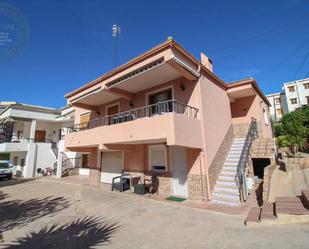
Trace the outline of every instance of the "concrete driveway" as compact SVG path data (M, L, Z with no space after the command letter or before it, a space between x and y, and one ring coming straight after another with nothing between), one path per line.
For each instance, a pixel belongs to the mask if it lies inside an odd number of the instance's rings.
M309 242L309 224L280 225L247 227L243 225L244 217L223 214L165 203L132 195L110 192L103 187L90 186L74 183L44 179L5 186L0 186L0 231L1 235L0 248L118 248L191 248L251 248L308 248Z

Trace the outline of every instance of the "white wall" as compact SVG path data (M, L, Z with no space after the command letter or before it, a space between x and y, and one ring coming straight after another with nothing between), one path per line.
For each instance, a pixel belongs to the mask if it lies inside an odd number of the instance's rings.
M270 94L266 96L271 105L269 108L271 116L275 119L279 120L281 119L283 114L289 113L288 112L286 98L285 94L281 93L273 93L275 94ZM276 111L277 109L281 109L282 111L282 115L279 115ZM277 103L276 99L280 98L280 103Z
M36 169L39 168L44 169L44 170L48 167L54 168L54 163L56 162L56 158L54 154L51 149L51 144L49 143L36 143L37 151L37 155L35 167Z
M25 152L11 152L10 155L10 162L13 164L14 168L14 174L16 174L16 170L21 168L21 160L24 159L24 168L26 164L26 162L27 152L23 151ZM15 164L14 159L14 157L17 157L17 164Z
M305 89L304 86L305 83L309 83L309 78L305 79L291 82L284 83L283 89L284 89L286 95L288 110L289 112L293 111L298 108L304 105L308 105L308 103L306 97L309 96L309 89ZM295 87L295 91L294 92L290 92L288 89L289 86L293 86ZM292 104L291 101L292 98L296 98L297 99L297 103L296 104Z

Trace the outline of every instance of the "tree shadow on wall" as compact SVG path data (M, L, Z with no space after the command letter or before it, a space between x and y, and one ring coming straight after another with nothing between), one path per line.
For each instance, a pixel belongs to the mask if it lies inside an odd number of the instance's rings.
M47 215L52 217L58 212L70 206L70 202L66 199L62 197L47 197L43 198L26 200L6 200L0 202L0 240L2 239L2 235L3 231L9 230L13 228L27 225L28 223L36 220ZM8 197L8 195L0 191L0 201Z
M91 248L98 245L103 245L110 242L110 240L120 227L120 226L105 218L101 218L86 216L86 217L78 219L66 224L54 224L43 228L36 232L32 232L21 238L17 239L6 247L8 249L47 249L59 248L72 249L80 248L82 249Z

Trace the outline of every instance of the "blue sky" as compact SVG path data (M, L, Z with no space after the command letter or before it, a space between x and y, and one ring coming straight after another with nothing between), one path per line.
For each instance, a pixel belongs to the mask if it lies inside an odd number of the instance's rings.
M198 59L200 51L204 52L213 60L215 73L227 82L251 76L255 78L265 94L280 91L281 83L309 76L309 44L309 0L302 0L242 1L238 0L212 1L145 1L57 0L11 0L7 2L21 10L28 21L30 32L26 46L21 53L14 57L0 62L0 100L10 100L59 108L65 104L64 94L92 80L114 67L114 43L111 33L111 28L114 23L121 25L122 33L119 40L120 46L120 64L140 54L171 36Z

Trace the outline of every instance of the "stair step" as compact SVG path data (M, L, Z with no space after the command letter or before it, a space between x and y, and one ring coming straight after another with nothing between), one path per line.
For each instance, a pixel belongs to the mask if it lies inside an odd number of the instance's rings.
M219 188L230 189L234 189L235 192L236 190L239 191L237 186L235 185L237 184L233 185L224 185L216 183L215 188L218 187Z
M222 171L231 171L236 173L237 171L237 167L230 167L224 166L222 169Z
M228 175L230 176L222 175L220 174L218 178L220 180L227 180L234 181L235 177L236 176L232 176Z
M222 175L235 176L237 172L237 170L231 171L233 170L226 170L228 171L222 170L219 175Z
M238 198L239 200L239 192L237 191L229 191L225 189L223 190L214 190L213 195L218 196L224 197L227 196L227 198ZM232 197L229 197L230 196Z
M216 203L227 205L230 205L235 206L239 205L239 198L238 200L236 199L229 199L221 197L217 197L215 195L211 202Z
M218 180L217 179L216 185L221 186L236 187L237 187L237 185L235 181Z
M225 161L224 163L224 167L225 165L228 166L233 167L237 167L239 163L234 161Z

